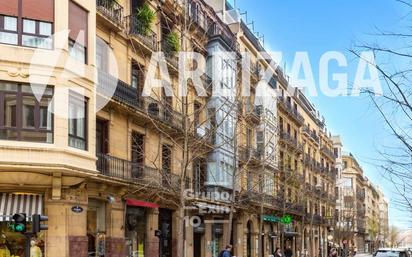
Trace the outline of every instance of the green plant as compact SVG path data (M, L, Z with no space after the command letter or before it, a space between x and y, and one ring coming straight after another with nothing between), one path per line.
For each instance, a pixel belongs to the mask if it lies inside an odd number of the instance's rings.
M166 37L167 51L170 52L178 52L180 49L180 45L179 36L177 32L170 32Z
M142 7L138 8L137 7L135 18L136 16L137 22L138 20L137 28L140 33L144 35L148 35L150 31L152 25L155 19L155 14L152 9L151 10L149 6L146 2Z

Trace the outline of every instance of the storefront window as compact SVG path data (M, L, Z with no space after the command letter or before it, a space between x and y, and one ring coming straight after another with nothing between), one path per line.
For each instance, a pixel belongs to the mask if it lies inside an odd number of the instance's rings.
M129 252L127 256L140 257L145 257L146 230L146 209L142 207L134 207L128 206L126 214L126 240L129 241Z
M24 257L26 242L26 236L19 232L14 232L11 227L12 223L12 216L16 213L26 213L27 220L26 218L27 225L26 229L28 232L32 231L32 224L29 219L33 214L42 214L43 206L42 195L24 194L0 193L0 257L6 256L9 257ZM44 256L45 248L44 240L45 238L44 230L32 236L30 243L30 251L34 254L30 256L37 257ZM25 202L25 205L20 205L17 203L22 203Z

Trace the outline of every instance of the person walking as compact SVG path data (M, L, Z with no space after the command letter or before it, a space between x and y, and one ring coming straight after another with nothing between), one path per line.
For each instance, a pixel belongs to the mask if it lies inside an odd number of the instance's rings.
M273 255L275 256L273 257L284 257L282 251L281 253L281 249L278 247L277 247Z
M292 257L293 256L293 252L290 245L288 246L286 247L288 248L286 248L284 253L285 257Z
M329 257L338 257L338 253L336 249L334 248L332 248L329 253Z
M226 246L226 248L219 253L218 257L232 257L231 252L232 248L232 244L231 246L230 244Z

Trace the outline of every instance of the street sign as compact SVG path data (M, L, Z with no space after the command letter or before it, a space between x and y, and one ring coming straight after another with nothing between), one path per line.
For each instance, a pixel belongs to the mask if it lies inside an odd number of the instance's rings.
M281 217L279 217L272 215L263 215L262 217L264 221L272 222L277 223L287 224L291 224L293 220L291 216L289 215L285 215Z
M72 211L76 213L80 213L83 212L83 208L81 206L77 205L75 207L74 205L71 209Z

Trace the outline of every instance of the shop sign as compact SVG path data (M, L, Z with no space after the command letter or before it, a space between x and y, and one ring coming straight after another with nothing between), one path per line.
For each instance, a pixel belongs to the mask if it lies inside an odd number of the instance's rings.
M289 215L285 215L281 217L279 217L272 215L263 215L263 220L265 221L277 223L288 224L292 223L292 217Z
M76 213L80 213L83 212L83 208L81 206L77 205L75 207L74 205L71 209L72 211Z

